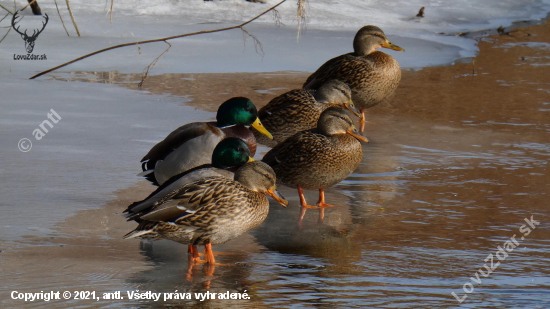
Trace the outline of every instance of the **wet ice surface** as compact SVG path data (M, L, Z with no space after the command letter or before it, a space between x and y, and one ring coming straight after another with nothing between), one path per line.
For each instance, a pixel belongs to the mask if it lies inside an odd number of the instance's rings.
M113 197L113 191L124 187L136 179L133 167L156 141L164 137L157 130L159 122L174 128L181 124L175 116L170 119L158 110L171 111L174 116L182 112L178 106L183 100L164 96L153 97L127 90L95 84L74 83L70 85L52 80L34 83L32 91L24 87L20 79L9 80L3 77L1 86L10 89L10 94L5 94L2 104L3 112L0 117L0 126L4 136L2 140L2 153L10 165L2 167L1 206L0 233L4 240L12 240L29 233L43 235L61 218L69 216L78 210L101 205ZM46 118L51 108L60 115L61 120L51 128L46 124L47 134L40 140L35 140L33 133ZM18 141L23 138L31 139L32 147L28 153L19 152ZM195 111L196 117L210 117L205 112ZM129 104L119 104L122 100Z

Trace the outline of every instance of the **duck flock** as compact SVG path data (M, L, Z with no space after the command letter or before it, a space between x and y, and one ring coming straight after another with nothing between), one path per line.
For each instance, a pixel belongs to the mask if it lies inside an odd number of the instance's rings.
M276 191L276 183L298 189L301 207L300 222L308 208L320 210L320 219L324 217L323 209L333 205L325 203L324 189L333 186L348 177L360 164L363 152L361 142L369 142L363 135L365 120L365 109L377 105L395 91L401 78L401 70L395 58L376 50L381 47L404 51L402 48L391 43L380 28L371 25L360 28L353 41L354 51L329 60L307 79L302 89L293 90L276 97L258 111L253 102L245 97L234 97L220 105L214 122L194 122L179 127L151 149L142 159L142 176L159 187L145 199L130 205L125 211L126 217L139 223L136 229L125 235L125 238L168 239L187 245L193 263L205 262L216 264L211 245L224 243L258 226L267 218L269 208L268 195L284 207L289 203ZM319 200L315 206L307 204L303 193L304 189L319 190ZM272 148L260 161L255 161L256 142ZM350 112L359 117L360 131L355 127ZM205 245L204 260L200 258L197 245Z

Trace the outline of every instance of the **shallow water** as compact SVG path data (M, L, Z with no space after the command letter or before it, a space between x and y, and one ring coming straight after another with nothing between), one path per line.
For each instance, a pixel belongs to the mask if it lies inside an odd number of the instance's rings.
M547 308L550 304L550 211L547 206L549 189L550 123L548 112L550 84L543 66L550 52L545 45L531 43L549 41L550 32L547 24L526 30L530 36L496 37L480 43L481 53L474 63L404 73L400 88L391 100L369 111L366 134L371 142L365 145L363 162L349 178L327 191L327 202L340 206L326 210L324 222L319 222L317 212L309 210L302 227L298 226L299 205L295 189L280 188L291 204L286 210L274 203L268 218L260 227L226 244L214 247L216 251L232 253L218 256L218 262L236 265L210 267L202 265L188 269L186 247L167 241L150 243L120 238L136 224L124 221L120 213L130 203L146 196L153 188L144 182L113 192L117 196L101 208L83 210L56 226L48 236L26 236L20 241L4 242L0 258L2 264L1 307L20 307L23 303L9 299L9 291L33 292L54 290L110 292L123 291L124 300L55 301L48 304L53 307L155 307L168 304L177 307L301 308L305 307L446 308L460 305L451 292L467 297L461 306L468 308ZM190 100L184 107L170 106L167 114L180 107L182 124L204 113L191 108L211 110L229 93L247 91L255 102L265 104L270 97L300 85L306 75L298 73L243 74L174 74L150 77L143 88L155 98L158 94L171 94L170 103L175 98ZM248 291L251 300L172 300L161 302L129 300L124 292L134 290L160 292L205 292L207 287L215 293ZM487 278L480 275L481 285L470 279L486 263L485 259L514 235L519 244ZM103 87L123 87L134 89L139 76L87 72L85 78L114 83ZM530 217L541 223L521 240L520 226ZM149 138L130 140L137 149L147 148L153 141ZM171 129L158 125L147 129L160 138ZM135 159L135 167L113 172L128 177L140 167ZM316 201L316 191L307 191L306 199ZM157 106L156 100L142 99L141 104ZM462 286L472 283L473 292L466 294ZM35 302L25 305L39 307L45 303ZM162 119L162 109L156 109L158 119ZM57 79L70 79L62 74ZM123 134L143 134L129 131Z

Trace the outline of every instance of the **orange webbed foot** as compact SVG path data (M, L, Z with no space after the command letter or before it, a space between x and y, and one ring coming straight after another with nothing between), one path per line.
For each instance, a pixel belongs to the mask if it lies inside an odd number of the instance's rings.
M360 133L363 133L364 132L365 122L366 122L365 119L365 114L364 110L360 110L361 114L362 117L359 119L360 129Z

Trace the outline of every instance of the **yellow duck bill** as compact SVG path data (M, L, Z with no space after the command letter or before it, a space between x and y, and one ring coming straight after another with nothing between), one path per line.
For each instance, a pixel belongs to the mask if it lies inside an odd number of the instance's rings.
M264 127L259 118L255 118L257 119L250 125L254 128L259 132L271 139L273 139L273 137L271 133Z
M284 207L286 208L289 203L288 202L274 187L273 189L266 191L266 194L273 198L276 201Z
M353 113L353 114L361 119L362 119L362 115L358 109L355 106L351 100L350 101L350 102L345 105L346 109L347 109Z
M354 137L360 141L362 141L366 143L369 143L368 139L364 136L353 132L350 130L346 131L347 134L349 134Z
M385 43L381 45L382 47L398 51L404 51L406 50L394 44L387 40L386 41Z

